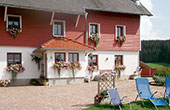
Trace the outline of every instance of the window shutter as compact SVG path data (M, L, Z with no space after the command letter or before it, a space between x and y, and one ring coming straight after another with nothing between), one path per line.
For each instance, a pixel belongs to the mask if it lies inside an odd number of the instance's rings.
M117 24L115 27L115 38L117 41Z
M100 38L100 32L101 34L100 29L100 24L98 24L98 34L99 36L98 37Z
M123 31L124 29L124 35L126 38L126 27L125 25Z

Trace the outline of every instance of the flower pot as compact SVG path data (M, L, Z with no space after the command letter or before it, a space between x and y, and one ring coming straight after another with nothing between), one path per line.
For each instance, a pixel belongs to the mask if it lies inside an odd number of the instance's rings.
M44 86L48 86L48 82L44 82L44 84L43 82Z

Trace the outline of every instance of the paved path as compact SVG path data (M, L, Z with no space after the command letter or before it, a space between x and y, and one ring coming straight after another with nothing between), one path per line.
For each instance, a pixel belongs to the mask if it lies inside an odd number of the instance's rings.
M0 88L0 110L79 110L82 108L87 107L93 104L94 100L93 97L96 95L97 91L97 82L90 82L92 83L77 84L73 85L57 86L46 87L42 86L32 86L12 87ZM130 80L125 80L123 81L116 81L116 87L117 87L120 94L120 96L128 96L128 101L133 101L135 98L137 93L136 92L135 80L129 81ZM151 90L153 91L157 90L159 92L156 96L163 96L164 88L164 87L151 86Z

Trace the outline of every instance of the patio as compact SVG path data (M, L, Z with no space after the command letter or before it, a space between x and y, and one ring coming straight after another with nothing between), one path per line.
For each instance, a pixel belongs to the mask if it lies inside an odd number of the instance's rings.
M46 87L42 86L27 86L0 88L0 109L15 110L47 110L45 109L52 110L66 110L64 109L73 110L79 110L86 107L90 106L94 103L94 99L93 98L97 93L97 82L93 82L89 83L79 84L60 86L50 86ZM120 96L128 96L128 101L134 101L137 94L136 90L135 81L136 80L119 80L121 81L116 81L116 87L117 87L120 94ZM157 91L156 97L163 97L163 95L165 88L160 86L150 86L152 92Z

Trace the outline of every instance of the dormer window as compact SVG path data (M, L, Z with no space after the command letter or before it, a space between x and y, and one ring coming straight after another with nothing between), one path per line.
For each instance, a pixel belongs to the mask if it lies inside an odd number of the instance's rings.
M53 24L53 36L56 37L64 37L65 35L65 22L63 21L54 21Z

